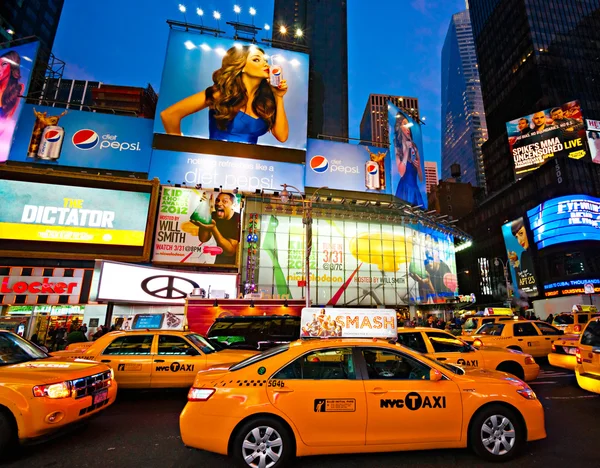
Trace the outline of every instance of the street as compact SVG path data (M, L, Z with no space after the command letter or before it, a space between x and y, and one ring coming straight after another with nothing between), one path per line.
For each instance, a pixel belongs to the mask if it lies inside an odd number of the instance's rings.
M120 391L117 402L107 411L79 430L43 444L25 448L13 459L2 465L8 467L128 467L135 466L158 467L201 467L205 468L231 466L231 461L221 456L185 448L179 437L178 418L186 399L186 391ZM600 440L600 425L597 418L600 413L600 395L591 394L579 389L571 372L551 367L543 362L540 377L531 384L545 408L548 438L542 441L528 444L523 454L511 463L511 467L554 466L560 461L568 460L570 465L581 467L598 466L599 461L597 448L594 441ZM333 468L364 467L393 467L404 465L423 467L446 466L482 466L487 465L469 450L438 450L430 451L338 456L323 456L298 459L296 467L324 467ZM198 430L210 430L210 421L198 421Z

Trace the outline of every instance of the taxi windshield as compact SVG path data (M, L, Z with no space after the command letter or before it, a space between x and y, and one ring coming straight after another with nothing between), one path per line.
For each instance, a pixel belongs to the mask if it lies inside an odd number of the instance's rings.
M11 333L0 333L0 366L7 365L17 364L39 359L44 359L49 357L45 352L18 336Z
M252 356L236 364L229 368L229 371L234 371L242 369L248 366L269 358L273 356L289 350L290 344L286 343L272 348L261 353L257 355Z
M468 319L467 320L464 325L464 329L468 330L472 330L477 328L478 326L478 322L477 318L472 317Z
M574 316L571 314L559 314L561 315L557 315L554 319L554 323L558 325L569 325L574 324Z
M481 326L475 333L478 334L497 336L501 335L505 324L496 322L498 323L487 323Z
M189 334L185 336L189 340L203 352L203 353L208 354L216 352L218 349L210 343L202 336L198 334Z
M422 358L434 363L435 364L444 368L445 369L450 371L455 374L462 375L464 374L464 371L459 367L453 365L449 365L436 360L432 358L425 355L420 355L419 358Z

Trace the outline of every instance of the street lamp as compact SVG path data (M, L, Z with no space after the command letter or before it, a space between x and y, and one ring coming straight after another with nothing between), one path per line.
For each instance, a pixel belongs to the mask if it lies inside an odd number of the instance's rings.
M508 264L504 262L501 258L497 257L494 258L494 263L497 268L501 263L503 267L507 293L507 300L510 302L509 278L508 273Z
M283 189L280 194L280 198L283 203L288 203L291 197L292 192L288 191L288 187L292 189L299 194L302 199L303 223L305 227L305 235L306 239L305 250L306 291L305 298L305 304L308 309L311 305L310 298L310 256L312 248L312 224L313 220L312 215L312 203L316 200L317 192L322 189L326 189L329 187L321 187L314 191L311 197L307 198L299 189L294 186L286 184L282 184Z
M254 18L256 14L256 9L252 7L250 7L249 10L249 12L252 17L252 24L254 27Z
M234 7L233 8L236 15L236 21L239 22L239 15L241 12L241 7L238 5L234 5Z
M219 30L220 28L220 22L221 16L220 12L216 11L214 11L213 13L213 17L217 22L217 26Z
M186 12L187 10L185 6L186 5L180 4L178 6L179 11L183 14L185 23L187 24Z
M196 11L197 14L200 18L201 24L203 27L203 18L204 12L201 8L197 8Z

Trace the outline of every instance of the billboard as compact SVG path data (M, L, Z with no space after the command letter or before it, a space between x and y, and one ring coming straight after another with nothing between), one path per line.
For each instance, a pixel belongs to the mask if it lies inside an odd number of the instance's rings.
M222 156L173 151L153 150L150 166L149 178L158 178L163 183L183 183L193 186L200 184L206 187L219 188L230 191L236 189L246 192L253 192L258 189L280 190L282 184L294 185L302 191L304 187L304 168L301 164L297 164Z
M241 205L241 197L227 192L214 192L194 189L163 187L155 233L153 262L158 262L191 265L214 265L234 267L238 265L238 257L240 237Z
M541 110L535 113L509 121L506 125L507 129L510 150L513 157L515 169L515 176L517 180L536 169L549 159L558 156L567 156L574 159L580 159L586 156L585 133L581 109L578 101L571 101L559 107Z
M0 50L0 163L5 162L8 158L13 138L14 131L24 102L19 96L26 96L28 92L32 70L35 65L39 42L34 42Z
M152 120L146 119L25 104L15 132L14 142L9 156L9 160L55 166L66 166L148 173L152 146Z
M310 263L311 297L313 304L337 306L363 306L398 305L414 303L444 303L447 298L453 298L457 290L456 267L453 238L433 229L415 225L385 224L376 221L336 220L319 218L314 220ZM250 274L245 277L255 285L258 292L299 299L304 296L305 231L301 217L282 215L262 215L260 219L258 259L248 260ZM246 241L244 252L248 251L249 245Z
M587 125L587 136L588 144L590 155L592 162L596 163L600 163L600 121L594 120L586 119Z
M502 225L502 232L507 251L508 265L511 281L513 285L513 290L516 297L520 297L519 290L525 293L529 296L536 296L538 292L532 256L526 229L523 217Z
M146 193L112 190L0 179L0 199L4 202L0 214L0 239L88 244L116 245L121 246L143 246L151 195Z
M396 311L392 309L355 309L333 308L303 308L301 315L301 337L317 337L321 338L332 337L357 338L397 338L397 320Z
M422 137L420 124L416 121L405 111L388 102L388 127L390 138L391 175L391 194L415 206L427 207L427 200Z
M191 32L171 29L169 38L159 94L154 132L197 138L281 147L306 150L309 56L302 53L236 42L228 38L211 37Z
M343 143L314 139L309 139L306 153L305 180L306 186L317 187L326 186L331 189L363 192L382 193L391 194L390 158L388 149L369 146Z
M600 241L600 198L584 195L571 195L555 198L547 201L528 211L527 214L535 243L539 249L562 243L577 241Z

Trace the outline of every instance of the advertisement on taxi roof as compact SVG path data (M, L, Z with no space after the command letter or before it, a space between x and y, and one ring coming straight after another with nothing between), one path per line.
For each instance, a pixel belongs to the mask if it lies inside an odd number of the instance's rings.
M227 38L211 37L191 32L171 29L169 38L159 94L154 132L180 136L305 150L307 137L308 80L309 59L308 54L238 42Z
M513 285L513 289L515 297L520 297L520 292L524 292L527 296L536 296L538 293L534 268L529 241L523 217L502 225L502 231L507 251L511 281Z
M300 337L315 337L372 338L397 338L397 324L396 311L392 309L362 309L324 308L302 308Z
M214 192L195 189L163 187L155 235L153 262L172 263L195 265L236 266L238 256L240 237L241 197L228 192Z

